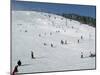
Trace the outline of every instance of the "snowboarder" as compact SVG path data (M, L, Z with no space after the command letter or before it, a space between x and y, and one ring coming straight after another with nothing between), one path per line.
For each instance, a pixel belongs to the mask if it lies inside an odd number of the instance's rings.
M83 52L81 52L81 58L83 58Z
M18 73L18 65L16 65L11 75L15 75L16 73L17 71Z
M17 62L18 66L21 66L21 61L20 60Z
M32 50L31 52L31 58L34 59L35 59L35 58Z

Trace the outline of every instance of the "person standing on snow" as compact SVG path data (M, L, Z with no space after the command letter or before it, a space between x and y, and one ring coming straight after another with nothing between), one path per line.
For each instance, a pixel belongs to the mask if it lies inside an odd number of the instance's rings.
M22 66L20 65L22 64L20 60L17 62L18 66Z
M33 51L31 51L31 58L34 59L35 59Z
M81 52L81 58L83 58L83 52Z
M16 72L18 72L18 65L16 65L11 75L16 75Z

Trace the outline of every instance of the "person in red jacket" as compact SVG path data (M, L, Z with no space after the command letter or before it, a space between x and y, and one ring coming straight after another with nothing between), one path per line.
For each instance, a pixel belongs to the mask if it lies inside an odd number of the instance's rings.
M16 65L11 75L16 75L16 72L18 72L18 65Z

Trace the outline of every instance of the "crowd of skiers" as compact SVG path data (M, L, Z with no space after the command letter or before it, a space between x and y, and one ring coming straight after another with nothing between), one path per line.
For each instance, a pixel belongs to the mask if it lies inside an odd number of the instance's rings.
M91 50L90 53L88 57L96 57L96 54L95 53L91 53ZM85 54L84 56L83 52L81 52L81 58L85 58Z
M22 64L21 60L18 60L17 64L14 68L12 73L10 74L12 75L16 75L16 74L18 71L18 66L19 68ZM62 46L64 44L68 44L68 41L66 40L61 40L60 44L61 42ZM31 59L36 59L36 56L35 58L34 53L35 52L31 51ZM87 57L95 57L97 55L90 52L90 55ZM80 43L80 40L84 39L83 38L83 36L81 36L79 41L79 39L78 38L77 43ZM81 58L85 58L85 56L83 52L81 52ZM54 47L53 43L51 43L50 46L53 47ZM44 43L44 46L48 45L46 44L48 43ZM41 37L41 34L39 34L39 37ZM51 35L52 35L51 31L50 34ZM45 33L45 35L46 35L46 34Z

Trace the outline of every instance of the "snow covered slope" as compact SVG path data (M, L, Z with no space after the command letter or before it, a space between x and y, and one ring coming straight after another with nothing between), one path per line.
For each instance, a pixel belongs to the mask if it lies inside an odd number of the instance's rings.
M90 56L90 52L94 54L95 54L95 28L85 24L81 24L81 23L77 21L64 18L64 17L53 14L41 12L33 11L12 11L12 70L13 70L18 60L21 60L22 64L22 66L18 67L19 73L24 73L41 72L54 71L69 70L88 69L95 69L95 57L88 57ZM31 51L33 51L36 58L37 59L31 59ZM81 58L81 53L83 53L83 57L85 58ZM62 45L61 40L63 40L63 44Z

